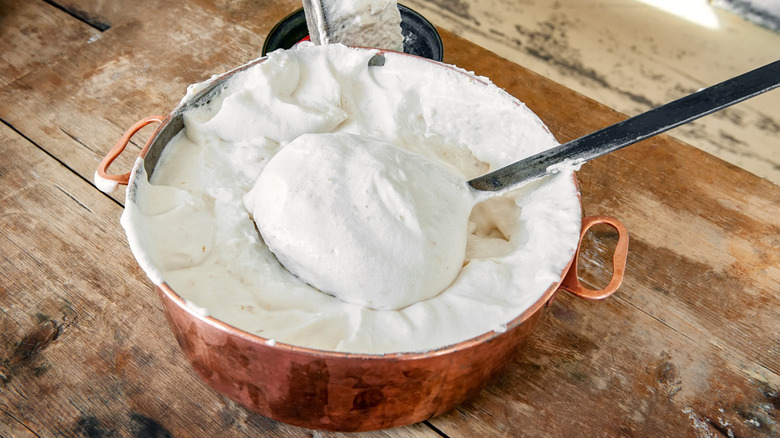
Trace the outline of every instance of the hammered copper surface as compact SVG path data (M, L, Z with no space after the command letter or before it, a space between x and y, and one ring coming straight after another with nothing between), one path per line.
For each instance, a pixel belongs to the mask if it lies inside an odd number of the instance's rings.
M196 315L164 284L157 289L169 322L178 342L198 375L212 388L260 414L282 422L314 429L349 431L384 429L418 422L445 412L476 394L510 363L541 317L541 308L523 322L499 336L485 341L478 340L465 342L452 348L425 353L381 355L346 354L320 351L281 344L268 345L261 339L211 319Z

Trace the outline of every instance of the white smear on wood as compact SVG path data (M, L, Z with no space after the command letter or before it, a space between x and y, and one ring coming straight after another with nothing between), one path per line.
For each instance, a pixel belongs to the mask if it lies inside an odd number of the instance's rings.
M707 422L700 419L695 413L691 407L685 406L682 410L683 413L688 415L688 417L692 424L693 428L696 433L697 437L702 438L715 438L715 436L712 432Z

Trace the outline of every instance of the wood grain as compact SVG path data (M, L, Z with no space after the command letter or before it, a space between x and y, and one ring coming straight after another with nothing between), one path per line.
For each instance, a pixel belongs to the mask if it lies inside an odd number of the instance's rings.
M65 18L56 8L41 1L29 1L21 2L10 0L0 0L0 45L3 49L0 53L0 88L45 65L57 58L87 44L101 34L78 20Z

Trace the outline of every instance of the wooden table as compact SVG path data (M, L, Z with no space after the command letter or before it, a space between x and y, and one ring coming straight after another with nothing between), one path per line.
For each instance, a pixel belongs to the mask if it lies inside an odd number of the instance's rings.
M124 191L106 197L94 187L91 179L99 160L128 127L143 116L171 111L188 85L257 57L271 27L301 4L292 0L230 0L182 2L63 0L57 6L41 0L0 0L0 258L0 437L90 436L218 437L237 436L311 436L313 432L281 424L249 412L202 385L190 369L168 329L152 287L130 253L119 223ZM368 436L476 437L481 436L780 436L780 188L664 135L588 163L579 173L585 215L608 214L621 219L632 233L626 279L620 291L605 301L592 303L561 293L519 357L502 377L470 401L448 413L416 425L364 434ZM446 61L490 77L537 112L561 142L620 120L624 116L442 30ZM587 239L581 276L594 285L604 284L610 276L608 254L616 239L610 228L594 230ZM129 169L140 145L136 144L111 169Z

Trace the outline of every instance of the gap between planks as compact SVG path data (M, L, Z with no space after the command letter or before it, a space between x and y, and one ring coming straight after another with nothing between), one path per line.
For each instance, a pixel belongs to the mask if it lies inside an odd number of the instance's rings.
M94 17L90 16L90 14L74 7L70 7L63 5L51 0L42 0L46 3L62 11L76 19L84 23L101 32L103 32L111 28L111 24L109 23L103 22Z
M0 117L0 122L38 149L51 158L70 172L93 187L98 190L94 182L83 176L77 172L63 161L52 154L44 148L7 121L1 118ZM101 191L103 195L112 200L116 204L123 208L125 206L118 200ZM66 192L64 193L72 198L72 196ZM86 208L87 207L82 204L82 207Z

